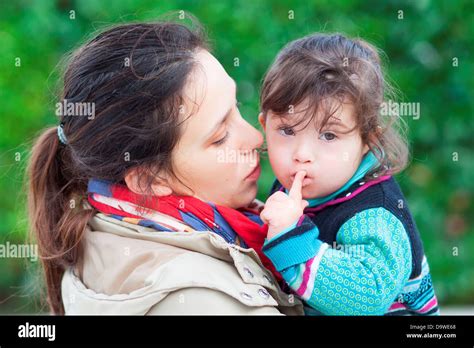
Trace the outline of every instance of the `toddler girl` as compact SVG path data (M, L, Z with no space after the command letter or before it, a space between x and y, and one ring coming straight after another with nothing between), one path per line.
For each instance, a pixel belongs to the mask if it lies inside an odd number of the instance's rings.
M308 306L307 314L344 315L434 315L439 313L428 265L417 228L399 186L392 176L405 168L408 156L407 144L398 131L398 117L383 118L380 108L389 89L384 79L378 54L374 47L359 39L352 40L340 35L314 34L289 43L279 54L265 77L261 95L262 112L258 118L265 130L270 162L277 179L260 217L268 226L268 233L263 250L294 293L303 299Z

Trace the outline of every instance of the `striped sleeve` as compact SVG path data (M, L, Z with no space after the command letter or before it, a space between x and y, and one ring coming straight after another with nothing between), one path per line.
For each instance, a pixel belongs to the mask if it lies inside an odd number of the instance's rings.
M373 208L358 213L342 225L336 236L336 244L334 248L318 239L319 231L312 221L307 217L296 227L265 242L263 252L272 262L294 292L310 306L326 315L384 315L410 277L412 266L411 246L403 225L399 219L384 208Z

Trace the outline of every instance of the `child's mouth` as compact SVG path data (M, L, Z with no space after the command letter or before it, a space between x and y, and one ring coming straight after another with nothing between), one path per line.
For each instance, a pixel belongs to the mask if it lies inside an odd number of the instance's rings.
M309 175L306 175L302 183L302 185L303 187L309 185L313 180L313 178L308 176ZM292 184L295 178L296 173L290 176L291 184Z

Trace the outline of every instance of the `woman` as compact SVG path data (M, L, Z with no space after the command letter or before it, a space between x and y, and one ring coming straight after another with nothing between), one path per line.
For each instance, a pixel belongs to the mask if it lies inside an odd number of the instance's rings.
M47 129L39 138L33 148L29 169L29 206L32 229L40 249L51 311L60 314L303 314L301 303L280 290L274 276L263 265L257 254L264 236L248 210L245 214L235 209L249 206L255 198L260 170L257 150L263 143L261 134L244 120L237 109L235 83L211 54L201 33L173 23L121 25L103 32L75 52L64 75L63 108L60 126ZM218 160L224 150L236 153L239 160L229 161ZM79 104L95 111L86 115L77 112Z

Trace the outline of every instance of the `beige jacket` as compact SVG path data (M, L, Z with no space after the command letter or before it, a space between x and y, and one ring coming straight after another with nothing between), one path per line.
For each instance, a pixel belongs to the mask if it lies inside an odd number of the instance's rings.
M303 307L298 299L281 291L271 273L263 267L255 251L226 243L223 238L212 232L158 232L152 229L117 220L100 213L91 219L83 241L84 256L80 266L66 271L62 281L62 295L66 314L125 314L129 315L162 314L237 314L242 315L273 314L303 315Z

